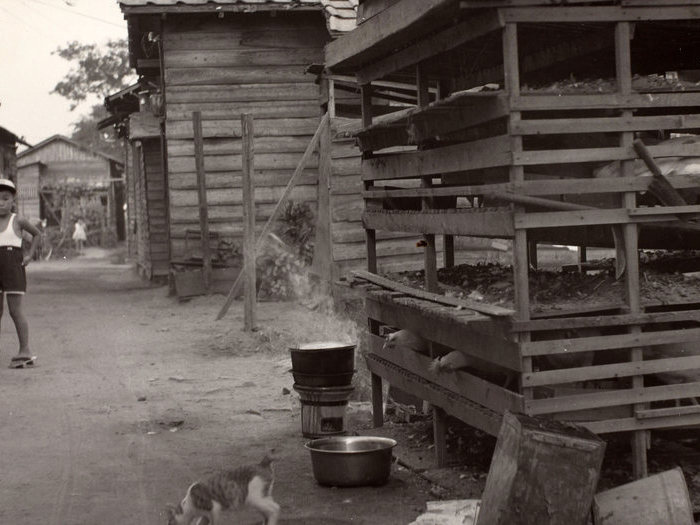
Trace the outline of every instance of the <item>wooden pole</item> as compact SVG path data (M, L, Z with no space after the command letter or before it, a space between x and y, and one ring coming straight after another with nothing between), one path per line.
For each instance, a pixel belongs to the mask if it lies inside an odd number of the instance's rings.
M624 224L623 228L624 234L624 250L627 268L625 276L625 288L629 314L639 314L642 310L640 298L638 254L638 226L634 224ZM617 91L622 95L629 95L631 91L632 74L631 67L631 52L630 48L631 30L629 22L618 22L615 28L615 40ZM632 436L633 470L634 477L638 479L648 475L647 459L646 455L647 431L634 431ZM621 161L620 175L624 177L634 176L634 161ZM636 195L633 191L622 195L622 206L631 209L636 207ZM633 147L634 136L633 132L622 132L620 136L620 147ZM630 353L630 361L643 361L643 348L631 348ZM644 376L633 376L632 381L632 387L641 390L644 386ZM641 326L630 326L628 330L632 333L641 333ZM645 404L636 404L633 410L644 408ZM631 117L631 112L625 111L622 116Z
M244 290L244 330L248 332L254 330L256 322L256 254L255 231L255 200L253 179L254 159L254 146L253 142L254 132L254 123L252 115L248 114L241 115L242 139L242 180L244 231L244 241L243 246L244 266L243 271L245 275Z
M328 114L326 113L319 124L319 126L307 147L284 191L283 194L261 232L256 242L256 251L260 250L268 235L271 231L274 224L282 210L282 206L287 200L302 174L305 167L313 152L318 144L321 133L329 118ZM218 314L216 319L219 320L225 315L240 290L242 283L242 274L239 275L230 289L225 302Z
M206 177L204 167L203 138L201 116L201 112L196 111L192 113L192 119L194 135L195 162L196 168L198 191L199 218L201 237L201 247L203 262L202 271L204 288L209 292L211 281L211 255L209 243L208 210L207 212Z
M333 144L331 134L331 126L329 119L324 126L319 139L319 168L317 190L317 214L313 262L312 269L319 279L322 293L330 293L333 276L333 271L331 225L331 190L333 173L332 152Z

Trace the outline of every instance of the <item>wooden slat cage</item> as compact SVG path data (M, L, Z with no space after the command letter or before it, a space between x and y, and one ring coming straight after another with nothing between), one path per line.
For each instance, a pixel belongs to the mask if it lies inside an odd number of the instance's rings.
M599 2L594 5L546 5L539 1L365 0L362 12L372 14L352 32L326 48L326 65L333 73L354 74L363 87L363 128L356 136L363 155L364 210L369 273L377 273L375 243L378 230L423 233L425 248L425 291L438 292L435 236L444 236L445 266L454 265L454 236L499 237L512 242L514 297L511 316L459 308L381 286L369 276L365 306L372 338L368 362L372 375L376 425L382 423L381 379L431 402L435 406L437 459L444 458L444 414L450 414L495 435L505 410L577 421L597 433L632 432L636 476L645 476L648 430L700 424L700 383L692 372L700 367L700 293L689 290L687 300L673 304L645 299L640 294L639 249L691 249L698 244L699 172L668 169L676 160L700 158L700 87L690 70L700 47L698 32L692 29L700 15L696 0ZM537 244L546 242L589 247L615 247L623 290L617 304L534 311L529 288L530 268L537 268ZM372 82L411 79L417 84L418 105L372 121ZM633 141L641 139L683 201L682 205L663 205L653 198ZM411 330L432 343L431 356L383 349L382 326ZM432 357L456 349L485 365L439 375L428 368Z

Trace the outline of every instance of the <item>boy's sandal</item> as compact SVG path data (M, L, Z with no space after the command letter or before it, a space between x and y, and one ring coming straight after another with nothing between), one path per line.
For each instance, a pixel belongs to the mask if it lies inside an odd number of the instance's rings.
M17 369L30 368L35 366L37 358L36 356L27 357L25 356L17 356L12 358L10 363L9 368L13 369Z

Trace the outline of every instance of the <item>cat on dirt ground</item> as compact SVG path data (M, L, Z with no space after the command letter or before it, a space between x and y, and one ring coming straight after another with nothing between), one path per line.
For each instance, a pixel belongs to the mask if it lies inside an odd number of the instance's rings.
M177 507L168 506L168 525L222 525L221 516L224 511L241 509L244 505L251 507L262 513L265 519L264 525L277 525L279 517L280 507L272 498L272 488L274 479L272 459L266 455L259 464L241 466L232 470L221 471L204 480L193 483L188 489L185 497Z

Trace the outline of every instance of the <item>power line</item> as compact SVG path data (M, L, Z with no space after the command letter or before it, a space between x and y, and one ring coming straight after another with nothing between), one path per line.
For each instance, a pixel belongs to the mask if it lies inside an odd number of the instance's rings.
M40 36L50 41L55 40L50 35L46 34L43 30L36 26L29 24L25 19L9 10L5 4L4 6L0 6L0 10L1 10L13 18L17 20L26 27Z
M72 8L68 8L47 3L41 0L30 0L30 1L49 7L70 13L74 15L81 16L93 20L117 27L122 28L125 26L100 18L78 11Z

